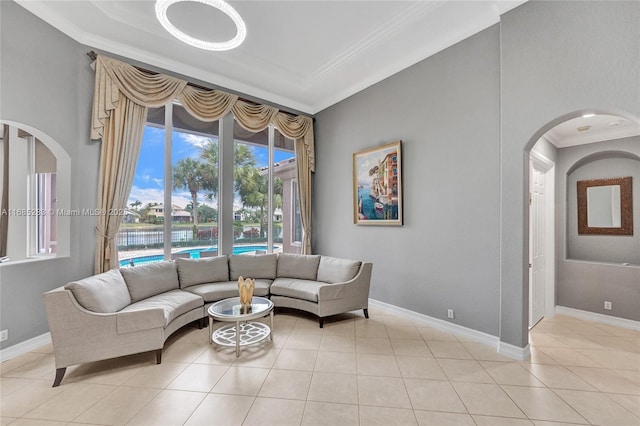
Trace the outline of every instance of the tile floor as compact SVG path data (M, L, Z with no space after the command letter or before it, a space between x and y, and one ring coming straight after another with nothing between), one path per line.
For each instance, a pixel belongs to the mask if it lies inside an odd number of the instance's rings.
M530 332L532 358L518 363L497 353L491 347L392 315L380 309L370 309L371 317L368 321L358 313L335 317L320 330L314 318L291 313L276 314L274 342L245 348L237 360L233 349L218 349L208 344L207 330L189 326L172 336L166 345L162 365L156 365L153 352L69 368L60 388L51 388L54 366L51 345L2 363L0 383L0 425L263 425L510 425L640 425L640 332L562 316L543 320Z

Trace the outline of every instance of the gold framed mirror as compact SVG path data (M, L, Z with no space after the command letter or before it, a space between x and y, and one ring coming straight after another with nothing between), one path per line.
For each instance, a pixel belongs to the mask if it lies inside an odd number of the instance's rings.
M622 177L618 178L600 179L577 181L578 233L596 235L633 235L632 177Z

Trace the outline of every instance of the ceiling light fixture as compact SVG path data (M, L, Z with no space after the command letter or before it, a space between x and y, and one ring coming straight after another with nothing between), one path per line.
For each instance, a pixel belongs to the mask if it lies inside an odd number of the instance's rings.
M591 113L587 113L582 115L583 118L590 118L595 116L597 114Z
M155 7L156 17L164 28L172 35L183 42L200 49L216 51L224 51L232 49L240 45L244 40L246 36L246 26L242 18L234 8L223 0L157 0ZM194 1L218 9L229 17L235 24L237 31L235 37L227 41L219 42L211 42L196 38L189 35L180 30L171 23L167 16L167 11L170 6L185 1Z

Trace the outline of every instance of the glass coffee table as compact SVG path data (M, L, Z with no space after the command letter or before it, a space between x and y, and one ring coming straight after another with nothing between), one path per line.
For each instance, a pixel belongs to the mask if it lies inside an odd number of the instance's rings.
M273 317L274 304L269 299L261 297L253 297L251 305L244 306L240 304L240 297L233 297L216 302L208 308L208 314L211 320L209 322L209 331L210 341L222 346L235 346L236 350L236 358L240 353L240 346L250 345L261 341L269 337L272 341ZM213 320L235 323L223 326L212 332ZM252 321L266 316L270 315L270 326L260 322L252 322Z

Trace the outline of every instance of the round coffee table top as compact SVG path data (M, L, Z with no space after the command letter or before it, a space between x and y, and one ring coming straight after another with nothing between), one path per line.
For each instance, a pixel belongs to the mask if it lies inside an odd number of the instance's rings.
M208 314L213 318L222 321L246 321L263 317L273 310L274 304L269 299L261 297L253 297L251 305L246 306L240 305L240 297L233 297L216 302L208 308Z

